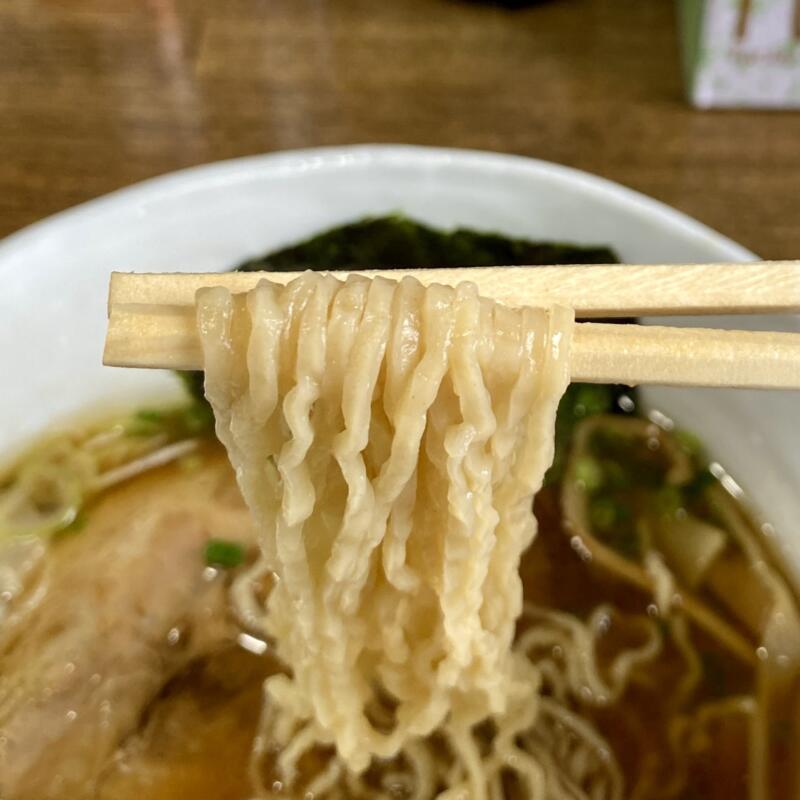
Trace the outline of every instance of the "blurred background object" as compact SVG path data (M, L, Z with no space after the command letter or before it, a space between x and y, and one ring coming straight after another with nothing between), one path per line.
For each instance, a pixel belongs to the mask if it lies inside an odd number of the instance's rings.
M800 114L753 111L699 112L687 104L681 68L677 6L673 0L551 0L520 8L463 0L132 0L3 0L0 4L0 237L54 212L144 178L207 161L284 149L361 142L395 142L487 149L547 159L604 175L682 209L768 258L800 256ZM766 0L753 0L748 27L755 26ZM739 0L723 0L735 10Z
M681 0L681 23L689 96L695 105L702 108L717 107L800 108L800 0Z

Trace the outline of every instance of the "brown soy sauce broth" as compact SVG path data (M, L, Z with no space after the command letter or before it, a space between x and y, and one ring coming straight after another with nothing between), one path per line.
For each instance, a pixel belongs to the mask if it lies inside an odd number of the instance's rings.
M146 786L150 797L166 800L185 796L247 798L251 793L248 764L257 724L262 678L276 667L266 668L251 656L227 654L194 666L167 688L141 733L140 752L159 755L143 759L126 780L109 781L104 797L120 799L132 796ZM639 785L642 798L674 797L737 800L751 797L751 728L742 716L728 715L709 727L706 738L692 747L675 749L668 736L669 722L676 712L673 701L685 665L674 644L667 642L663 653L638 674L618 702L605 708L577 703L573 709L592 723L608 742L624 774L626 794ZM597 605L608 604L620 612L599 644L601 665L622 648L636 644L637 634L628 628L635 617L654 618L652 596L622 583L579 555L564 529L558 502L559 486L546 487L537 497L535 511L539 524L538 536L520 564L526 601L563 610L583 620ZM756 692L755 668L742 664L709 636L692 627L690 635L702 662L703 676L695 692L678 710L689 715L705 703ZM791 748L785 747L769 761L777 779L771 782L769 797L775 800L794 797L792 786L780 777L791 773ZM320 748L303 759L297 787L306 786L332 758L332 751ZM261 764L262 783L280 796L305 798L304 793L284 790L268 756ZM378 789L387 770L404 768L402 762L373 766L362 785ZM510 774L503 783L509 798L522 797L517 781ZM220 677L227 663L228 678L220 683ZM446 747L439 746L440 758L447 759Z
M625 774L627 791L643 797L766 798L779 799L800 796L800 768L797 750L800 738L800 660L796 655L798 598L762 528L738 495L730 496L716 478L712 481L700 462L689 485L712 483L710 491L692 492L682 498L690 513L705 523L720 526L740 545L728 548L708 570L700 586L693 587L694 601L724 621L750 649L749 660L735 654L706 630L690 621L689 638L700 659L701 678L695 690L676 707L676 678L686 666L674 642L666 635L664 652L637 675L618 702L609 708L584 707L580 710L608 740ZM666 629L651 594L612 575L603 559L593 559L582 541L564 526L562 486L549 486L537 496L535 506L540 532L521 563L527 601L568 611L583 619L600 603L609 604L627 616L656 619ZM754 720L735 713L720 715L678 749L670 741L670 721L677 715L702 715L704 707L724 704L746 695L760 706ZM645 514L656 498L645 491L646 483L625 486L624 505ZM774 650L764 646L769 629L783 615L792 620L792 633ZM766 565L782 591L783 605L767 592L759 576ZM656 455L640 447L638 454L645 475ZM614 651L615 625L613 620L604 638L610 653ZM746 540L752 563L745 562L741 540ZM601 638L598 647L601 662L604 644ZM625 556L635 558L629 548Z
M635 675L619 701L603 709L588 703L576 705L575 710L593 722L608 742L624 774L628 791L641 781L646 788L643 797L691 796L690 791L704 798L748 798L748 731L741 725L728 729L723 741L718 738L697 753L671 752L667 723L675 712L674 699L685 665L674 644L667 642L662 654ZM548 487L537 498L535 508L540 532L521 563L526 601L567 611L584 620L597 605L610 605L621 614L613 616L599 645L601 667L612 655L637 641L629 625L635 617L658 618L651 596L617 581L580 556L570 542L570 535L564 531L559 513L557 487ZM707 701L754 691L754 671L741 664L710 638L692 630L691 635L705 664L701 684L682 710L689 711ZM687 771L677 795L669 785L679 770Z
M267 654L259 656L246 652L233 641L187 664L142 710L135 730L128 735L85 796L113 800L144 796L158 800L187 797L245 799L254 796L250 759L262 706L263 680L281 667ZM627 798L638 785L638 797L724 798L732 800L753 798L753 731L742 716L727 715L709 724L704 737L676 749L669 738L669 724L677 712L690 716L705 704L741 695L755 695L758 688L758 656L747 665L691 623L688 632L701 661L702 674L696 690L676 708L675 697L686 664L667 633L663 653L636 673L619 701L604 707L578 700L571 709L587 720L607 739L624 775ZM600 667L606 668L615 654L641 640L636 620L646 619L665 624L654 611L653 595L618 580L577 549L563 523L559 483L545 487L535 499L539 533L522 560L521 569L526 602L562 610L583 621L602 603L615 609L604 634L597 642ZM783 688L768 710L769 753L766 799L781 800L797 797L797 722L800 716L797 670L787 673ZM101 518L95 507L113 501L116 507L158 502L158 493L176 495L175 486L189 486L180 468L169 466L128 482L95 501L89 515L89 528L60 543L59 550L90 548L91 526ZM193 481L208 476L216 505L240 504L230 470L219 465L224 458L218 445L208 445ZM759 639L744 620L710 591L699 590L696 594L750 638L755 653ZM402 759L372 767L357 795L344 789L342 797L370 796L371 786L378 792L387 771L405 769ZM297 787L306 786L331 759L331 750L319 749L304 759ZM260 761L260 779L280 797L303 797L280 786L272 752ZM761 534L745 506L734 500L734 507L757 540ZM508 798L521 797L518 783L510 773L503 781ZM742 595L753 577L740 569L736 573ZM438 759L449 758L445 744L434 744ZM407 793L401 786L393 793L401 800ZM763 610L755 617L763 625Z

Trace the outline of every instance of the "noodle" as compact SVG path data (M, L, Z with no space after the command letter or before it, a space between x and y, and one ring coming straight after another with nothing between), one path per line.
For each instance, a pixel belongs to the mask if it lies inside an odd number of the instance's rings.
M447 725L450 741L473 797L482 795L483 767L469 728L491 715L502 716L518 687L511 647L523 600L518 561L536 532L530 504L552 459L555 410L567 383L571 312L563 310L508 309L478 298L474 285L421 287L413 278L395 282L352 277L344 284L329 276L307 273L284 288L263 281L244 298L218 288L198 292L198 324L203 345L207 395L215 411L218 436L227 448L241 487L261 529L261 572L272 571L276 580L259 623L292 673L268 679L267 690L275 719L271 733L283 746L279 767L291 781L300 755L313 744L333 744L350 771L364 771L373 756L393 758L410 742ZM389 724L376 724L369 711L376 705L391 709ZM252 604L239 600L249 622L256 616Z

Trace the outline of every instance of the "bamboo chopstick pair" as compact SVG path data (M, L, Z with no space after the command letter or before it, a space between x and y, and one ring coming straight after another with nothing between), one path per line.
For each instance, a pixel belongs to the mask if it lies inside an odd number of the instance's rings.
M800 261L726 264L494 267L478 268L356 271L369 277L384 276L395 280L410 274L426 285L434 282L452 285L466 279L475 283L482 295L513 306L563 304L573 307L578 318L782 313L800 311ZM576 323L572 359L572 380L605 383L768 388L800 388L800 333L770 332L593 323ZM222 285L234 292L247 292L262 278L286 284L300 273L231 273L219 274L154 274L112 273L109 295L109 321L104 356L106 365L148 368L201 369L201 352L195 324L194 301L197 288ZM343 278L350 273L332 273Z

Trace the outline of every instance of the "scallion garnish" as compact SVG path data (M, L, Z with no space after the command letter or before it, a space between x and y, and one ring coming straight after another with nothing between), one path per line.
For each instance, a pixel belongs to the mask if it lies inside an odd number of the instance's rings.
M210 539L206 544L204 553L207 566L227 568L233 568L242 564L245 557L245 551L243 545L234 541L222 539Z

